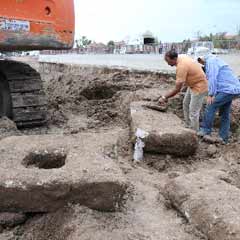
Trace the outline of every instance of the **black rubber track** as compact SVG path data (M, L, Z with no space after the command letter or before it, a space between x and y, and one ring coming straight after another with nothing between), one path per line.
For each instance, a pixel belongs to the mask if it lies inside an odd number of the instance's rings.
M46 123L46 100L40 75L37 71L27 64L20 62L8 60L0 60L0 102L0 116L4 115L9 117L16 123L18 127L29 127L42 125Z

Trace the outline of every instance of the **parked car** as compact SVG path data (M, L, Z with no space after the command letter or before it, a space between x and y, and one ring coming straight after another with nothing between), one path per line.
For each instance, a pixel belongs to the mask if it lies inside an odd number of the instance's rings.
M226 49L214 48L212 51L213 54L228 54L228 50Z
M193 42L190 48L188 49L187 54L190 55L199 55L200 52L205 52L209 51L209 53L213 51L214 47L213 42L209 41L199 41L197 42Z

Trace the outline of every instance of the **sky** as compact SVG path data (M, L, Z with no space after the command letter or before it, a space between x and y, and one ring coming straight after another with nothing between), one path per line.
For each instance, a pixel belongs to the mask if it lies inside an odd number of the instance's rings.
M163 42L177 42L188 38L192 39L196 37L199 31L202 35L219 32L228 32L235 35L240 26L240 0L120 0L74 0L75 4L75 38L78 39L82 36L87 36L88 39L98 42L106 43L111 40L118 41L136 38L148 30L156 37Z

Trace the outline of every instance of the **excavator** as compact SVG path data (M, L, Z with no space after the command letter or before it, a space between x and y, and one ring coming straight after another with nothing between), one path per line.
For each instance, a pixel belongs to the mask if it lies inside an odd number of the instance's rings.
M55 50L68 49L72 48L74 41L74 0L0 0L0 51L4 56L4 52L31 51L32 50ZM40 75L38 72L29 65L20 61L14 61L7 58L0 59L0 117L6 116L14 121L18 127L30 127L42 125L46 122L46 100Z

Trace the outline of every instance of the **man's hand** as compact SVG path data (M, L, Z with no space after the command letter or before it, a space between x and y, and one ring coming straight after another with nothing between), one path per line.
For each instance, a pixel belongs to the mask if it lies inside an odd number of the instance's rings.
M214 96L208 96L207 99L207 104L210 105L214 102Z
M158 101L159 105L164 106L167 104L169 98L173 97L174 96L181 91L181 89L184 83L183 81L176 81L176 84L174 89L160 97Z
M166 105L167 101L168 101L166 97L162 96L158 99L159 106L160 105Z

